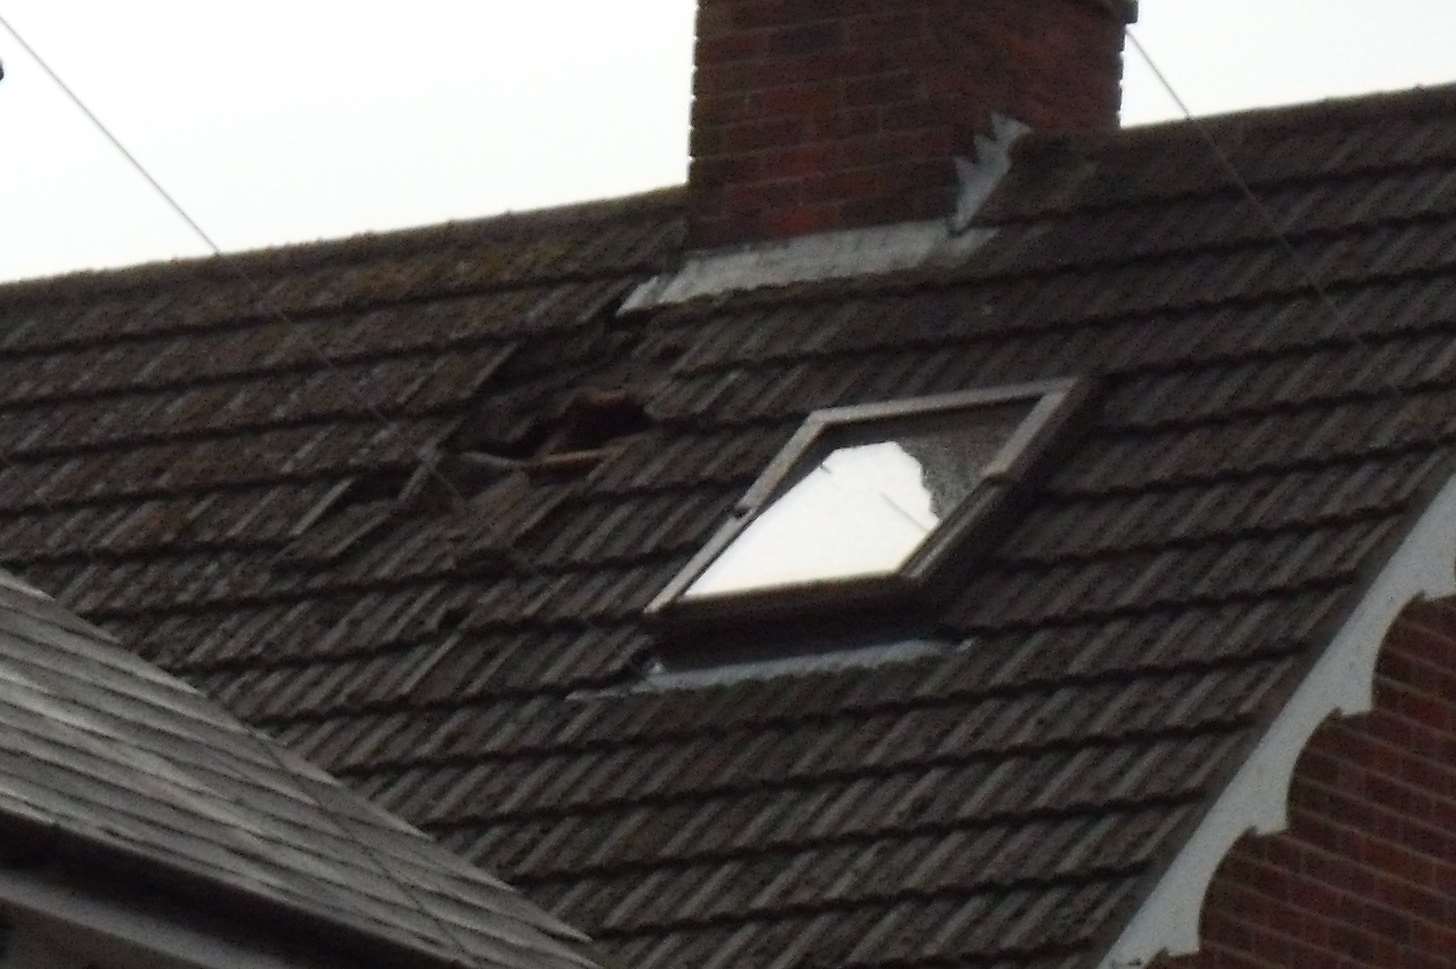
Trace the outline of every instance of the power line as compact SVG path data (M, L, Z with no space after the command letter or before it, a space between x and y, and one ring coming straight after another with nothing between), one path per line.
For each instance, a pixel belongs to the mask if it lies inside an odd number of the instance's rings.
M0 14L0 22L67 97L160 198L219 261L222 266L244 283L253 293L258 302L270 315L298 330L321 363L341 377L362 406L392 436L398 432L395 424L356 387L330 358L306 327L299 326L281 306L271 305L264 290L243 267L229 257L197 221L7 20ZM1265 225L1271 237L1327 311L1336 326L1344 329L1357 344L1365 343L1359 334L1348 330L1349 323L1324 286L1301 257L1266 204L1257 195L1205 123L1195 116L1131 29L1126 33L1134 47ZM392 872L357 833L353 832L308 789L304 788L322 812L371 857L380 869L410 899L420 913L433 922L473 965L475 961L459 938L401 881L396 880ZM461 504L466 500L457 487L429 460L426 468ZM261 745L285 775L294 776L271 745L265 742ZM9 465L8 456L0 456Z
M216 255L222 255L221 249L181 205L116 136L49 64L8 21L1 13L0 23L74 105L125 159L131 166L165 202L171 210L185 222L193 233Z
M206 247L224 269L232 274L251 290L256 301L265 313L300 333L309 349L323 365L340 377L348 391L370 416L379 422L392 438L398 432L395 424L371 401L358 388L328 355L307 327L299 325L282 307L271 302L262 286L235 259L229 258L216 241L73 89L1 14L0 23L64 94L164 203ZM429 474L442 484L460 506L466 505L466 498L456 485L440 471L432 455L422 455L421 459Z
M304 326L299 326L281 307L269 306L264 290L245 270L226 255L212 238L178 201L88 106L8 20L0 13L0 24L81 112L166 204L208 248L216 258L251 290L260 305L273 316L304 335L311 348L325 366L340 376L359 402L393 435L396 429L386 416L368 400L327 355ZM480 964L461 939L385 861L363 837L311 789L305 780L290 769L271 741L245 726L245 735L253 737L256 745L284 776L293 779L300 790L347 841L358 846L385 878L396 887L414 910L435 926L450 946L458 951L468 965L480 969ZM427 469L464 505L465 499L453 483L442 475L432 461L426 461ZM100 564L100 558L87 546L82 548L93 567ZM0 460L11 470L19 470L7 455L0 454ZM48 510L56 510L43 498Z
M1343 330L1358 345L1364 346L1365 340L1361 335L1349 329L1349 321L1291 243L1270 209L1254 191L1237 166L1223 149L1207 123L1195 115L1130 27L1125 28L1126 35L1159 83L1210 150L1219 165L1231 179L1264 224L1270 235L1329 314L1336 327Z

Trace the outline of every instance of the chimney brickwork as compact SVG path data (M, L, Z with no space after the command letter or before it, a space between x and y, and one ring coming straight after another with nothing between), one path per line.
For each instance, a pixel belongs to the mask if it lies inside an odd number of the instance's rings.
M1135 8L1124 0L700 0L691 149L692 243L699 248L944 216L953 208L956 179L953 156L974 158L974 135L989 133L992 113L1008 115L1045 131L1116 127L1120 102L1123 27Z

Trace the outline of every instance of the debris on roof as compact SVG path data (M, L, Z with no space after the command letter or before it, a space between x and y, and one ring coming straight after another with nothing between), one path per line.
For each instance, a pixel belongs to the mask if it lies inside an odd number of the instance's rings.
M1288 240L1282 245L1186 124L1084 136L1027 134L974 226L995 233L955 263L711 294L619 314L613 301L682 262L681 195L249 256L249 271L328 351L327 365L207 261L0 288L0 550L11 568L463 856L505 877L624 966L1085 967L1100 958L1456 459L1456 90L1446 88L1215 120L1208 127ZM962 649L887 663L653 691L612 691L664 642L642 611L702 545L807 414L825 408L1076 376L1097 378L1086 429L1028 490L1012 527L926 622ZM559 419L582 388L629 390L633 405L584 436L601 458L565 476L483 475L464 515L392 492L426 453L531 462L552 434L512 430ZM388 483L333 519L326 508L343 481ZM323 532L377 511L389 513L352 545ZM567 372L540 410L515 394ZM278 565L316 534L306 569ZM388 420L384 427L344 387L360 386Z

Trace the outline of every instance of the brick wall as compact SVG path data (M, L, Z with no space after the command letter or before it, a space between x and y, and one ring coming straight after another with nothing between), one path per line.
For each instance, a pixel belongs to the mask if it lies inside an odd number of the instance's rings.
M1264 969L1288 967L1415 969L1456 966L1456 599L1409 606L1388 637L1377 666L1376 707L1370 714L1328 721L1316 732L1297 766L1290 801L1290 828L1282 834L1240 839L1219 869L1203 909L1202 952L1193 956L1158 960L1158 969Z
M1120 98L1122 27L1128 8L1119 0L700 0L692 139L693 242L700 247L848 227L942 216L950 210L954 189L953 155L973 156L973 135L988 130L991 111L1007 114L1043 130L1116 127Z

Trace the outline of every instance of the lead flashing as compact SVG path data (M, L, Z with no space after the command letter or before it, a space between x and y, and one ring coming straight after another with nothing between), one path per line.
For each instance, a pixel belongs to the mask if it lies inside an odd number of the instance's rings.
M947 218L830 232L692 253L678 271L660 274L637 287L618 312L626 313L682 303L693 299L759 289L887 274L962 264L995 236L995 229L973 227L976 216L1012 167L1011 147L1032 129L1018 120L994 114L990 136L976 136L976 159L953 158L959 182L954 210Z
M993 231L981 230L956 235L944 219L809 235L786 240L691 254L679 270L659 275L638 286L619 310L620 314L683 303L693 299L775 287L893 273L963 261L993 236Z
M959 156L954 159L959 185L956 211L952 217L951 228L956 234L967 231L984 205L1011 169L1011 149L1020 138L1032 130L1023 122L997 114L992 116L992 136L979 135L975 136L976 160L972 161Z
M679 670L669 670L658 660L636 683L599 690L583 690L570 695L570 699L583 700L651 693L706 689L733 685L749 681L780 680L787 677L830 674L853 669L869 669L906 664L960 654L974 647L974 639L957 642L927 638L908 638L899 641L813 653L804 653L777 658L746 660Z

